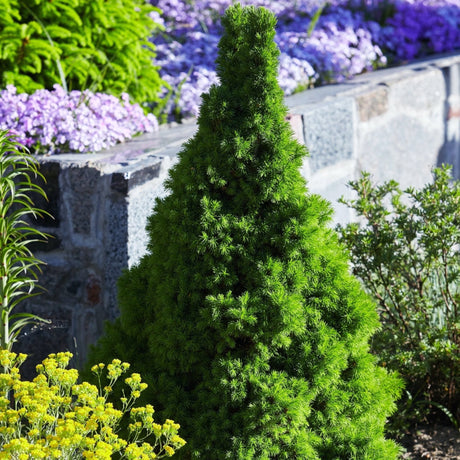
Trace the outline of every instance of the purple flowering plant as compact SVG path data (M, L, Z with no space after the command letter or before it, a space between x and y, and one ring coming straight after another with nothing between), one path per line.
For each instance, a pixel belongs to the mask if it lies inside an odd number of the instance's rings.
M276 2L269 0L239 0L244 5L264 6L273 11L278 19L276 41L280 49L279 82L286 95L310 87L326 83L339 82L358 74L390 64L412 59L432 53L447 51L460 47L460 0L280 0ZM217 42L221 33L219 18L233 0L149 0L163 12L160 21L166 32L153 38L157 51L157 62L161 69L160 74L175 90L175 98L171 97L166 110L174 116L197 116L202 94L218 81L214 65L217 49ZM308 29L318 9L322 11L312 31Z
M318 85L342 81L355 75L394 63L402 62L433 53L447 51L460 47L460 0L278 0L239 0L242 5L264 6L273 11L278 18L276 42L280 50L278 81L286 95ZM66 92L58 85L52 91L40 90L30 95L17 93L14 87L10 86L0 92L0 129L8 129L35 152L56 153L70 151L87 152L100 150L129 139L136 134L154 131L159 124L153 115L145 115L139 105L130 104L128 95L123 95L121 100L103 93L94 93L88 90ZM160 76L170 89L163 89L160 102L144 101L143 107L163 108L162 121L198 115L202 94L219 81L214 64L217 54L217 44L221 34L220 17L235 0L145 0L157 8L148 14L162 31L151 37L157 52L154 65L160 68Z
M433 53L438 53L451 50L460 47L460 0L396 0L394 6L394 14L386 21L376 39L380 41L383 47L393 56L396 61L405 61Z
M11 134L16 135L19 142L28 147L34 153L96 152L129 139L139 133L155 131L158 127L157 118L151 114L145 115L139 104L130 104L128 94L122 94L121 100L114 96L103 93L93 93L88 90L67 92L59 85L55 85L52 91L41 89L31 94L17 93L15 86L10 85L4 90L0 91L0 130L9 130Z

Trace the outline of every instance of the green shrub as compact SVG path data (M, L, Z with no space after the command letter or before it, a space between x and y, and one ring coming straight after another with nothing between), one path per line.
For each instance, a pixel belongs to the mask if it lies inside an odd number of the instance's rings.
M93 91L103 91L117 96L124 92L129 93L134 101L139 103L157 101L162 82L152 61L155 56L153 44L149 42L150 36L160 28L148 14L159 10L142 0L36 0L30 1L0 0L0 82L1 87L11 84L16 86L19 92L31 92L40 88L52 89L55 83L61 84L64 88L81 90L89 88Z
M449 169L434 169L434 181L419 190L410 188L402 192L398 184L392 180L380 186L373 185L369 174L363 174L360 180L350 183L359 196L355 201L341 200L355 210L363 225L353 223L341 228L341 238L350 250L354 274L361 279L366 289L377 299L382 327L374 337L372 344L382 363L390 369L397 370L406 379L408 395L401 401L395 424L407 423L414 418L420 420L432 409L441 408L453 420L460 421L460 342L459 338L460 326L459 308L460 296L460 181L450 182Z
M295 140L287 120L282 91L277 84L278 50L273 40L276 20L268 10L236 5L229 8L222 21L225 30L220 42L217 66L221 83L204 96L196 135L186 143L166 185L172 194L158 201L149 222L149 251L142 261L123 275L119 284L121 317L110 326L91 358L130 357L133 367L155 385L155 399L168 414L180 419L189 445L178 453L181 458L232 459L395 459L399 448L384 437L385 419L394 409L394 399L400 390L400 381L374 365L375 358L368 352L368 338L378 326L376 308L348 271L348 261L335 232L328 227L331 207L318 196L308 194L299 171L306 149Z
M148 459L170 457L186 443L178 434L179 425L170 420L161 425L154 422L152 405L133 407L146 385L137 373L123 380L129 392L121 401L121 410L116 410L109 400L112 387L130 365L115 360L105 368L104 364L95 365L93 371L99 377L106 376L107 385L98 387L84 382L77 385L78 371L74 369L66 369L73 354L66 352L50 356L37 366L38 375L32 382L20 380L19 367L27 356L0 349L0 361L3 371L0 376L0 459L15 459L44 458L71 459L82 458L99 460L112 459L112 455L118 452L126 459ZM116 434L123 415L128 413L131 420L129 427L130 436L127 441ZM150 444L143 441L148 435L151 440Z
M25 313L12 313L20 302L34 295L33 291L37 282L37 274L40 270L41 261L34 256L31 249L32 244L38 241L44 241L46 235L35 228L28 219L45 216L46 212L35 207L33 201L33 196L42 196L46 198L45 191L33 181L38 177L44 179L38 169L38 162L24 147L19 144L5 131L0 131L0 287L0 349L11 349L22 329L29 324L44 321L36 315Z

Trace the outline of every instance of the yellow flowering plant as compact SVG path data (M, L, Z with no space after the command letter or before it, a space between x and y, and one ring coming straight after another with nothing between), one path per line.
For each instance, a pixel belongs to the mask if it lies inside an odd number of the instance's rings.
M162 424L155 423L153 416L154 410L152 406L134 407L136 401L148 385L143 383L139 374L134 373L124 379L129 391L121 399L121 409L116 409L108 399L114 385L129 368L129 364L114 359L109 365L100 364L93 366L92 370L97 376L99 385L93 385L87 382L77 383L79 375L77 369L66 369L73 354L68 352L52 354L37 366L38 375L31 381L22 381L19 368L26 358L24 354L17 354L3 348L0 352L0 363L4 371L0 375L0 459L18 460L35 459L111 459L113 454L123 459L158 459L171 456L186 443L178 434L180 426L171 420L167 420ZM124 439L117 434L122 417L129 413L128 439ZM108 381L107 385L101 386L102 377Z

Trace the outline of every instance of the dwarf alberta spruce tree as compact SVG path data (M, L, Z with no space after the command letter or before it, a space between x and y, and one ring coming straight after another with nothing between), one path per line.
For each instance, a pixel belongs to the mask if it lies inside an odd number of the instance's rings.
M229 459L389 459L397 457L398 447L384 437L385 419L394 410L394 400L400 389L400 381L375 365L367 341L379 324L374 305L348 271L347 260L335 234L327 225L332 210L319 196L308 194L299 170L306 149L295 140L285 117L287 112L277 80L277 49L274 40L276 18L266 9L236 5L229 8L222 20L224 28L217 63L221 83L204 96L196 135L185 144L167 182L171 195L158 201L147 228L150 236L149 253L122 277L119 284L121 317L111 326L93 353L93 360L110 357L129 358L133 368L151 382L152 401L181 423L188 445L178 453L180 458Z

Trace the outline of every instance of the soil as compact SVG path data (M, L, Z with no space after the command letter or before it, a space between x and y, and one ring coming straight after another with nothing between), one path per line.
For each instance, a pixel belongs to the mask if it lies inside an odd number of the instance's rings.
M406 453L401 457L404 459L417 460L421 459L438 460L460 460L460 431L451 426L447 426L439 425L424 426L416 428L406 435L399 443L406 449Z

